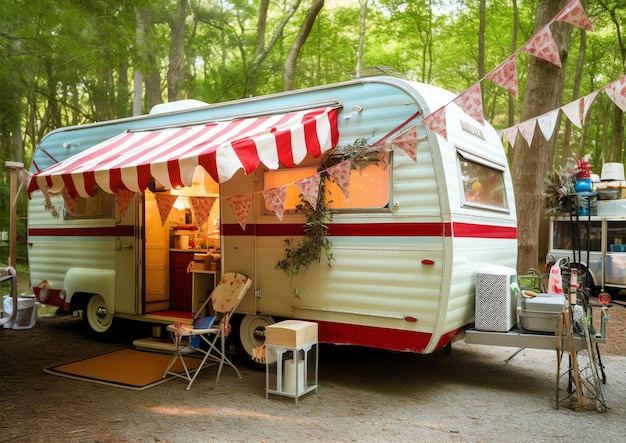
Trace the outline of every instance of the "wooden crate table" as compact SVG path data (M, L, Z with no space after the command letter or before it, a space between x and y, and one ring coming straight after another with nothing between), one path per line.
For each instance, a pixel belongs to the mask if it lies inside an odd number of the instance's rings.
M318 344L317 323L292 320L287 320L266 327L266 398L273 394L294 398L296 405L300 397L318 389Z

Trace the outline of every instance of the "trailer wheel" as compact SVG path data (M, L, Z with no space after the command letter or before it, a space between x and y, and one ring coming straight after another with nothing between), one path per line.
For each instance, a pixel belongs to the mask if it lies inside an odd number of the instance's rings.
M236 358L238 362L251 369L261 371L265 371L265 364L257 362L253 358L253 349L262 345L265 343L265 327L276 322L270 316L250 315L238 315L232 319L233 333L231 335L236 352Z
M89 333L94 337L98 339L103 339L108 338L112 335L113 315L107 307L105 300L101 295L95 294L90 297L87 302L83 311L83 320L88 329Z

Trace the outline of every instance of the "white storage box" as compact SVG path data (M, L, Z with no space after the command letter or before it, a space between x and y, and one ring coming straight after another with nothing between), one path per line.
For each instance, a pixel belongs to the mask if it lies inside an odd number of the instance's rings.
M538 296L531 298L523 297L521 301L520 322L521 327L525 330L535 332L548 332L555 333L557 329L559 316L564 310L565 297L561 294L554 295L542 294L538 294Z
M30 329L35 325L37 318L37 304L34 297L17 297L17 315L12 323L8 322L4 324L4 328L23 329ZM11 295L5 295L3 301L3 311L4 309L3 317L10 318L13 311L13 300Z
M517 285L516 269L495 265L486 268L477 274L476 281L475 308L475 329L482 331L507 332L513 328L517 323L517 318L516 311L517 303L515 293L512 288L512 285Z
M295 320L286 320L266 326L266 344L291 348L296 348L313 343L317 343L318 339L318 323Z
M604 181L621 180L625 180L624 169L624 165L621 163L605 163L602 165L601 176L601 180Z

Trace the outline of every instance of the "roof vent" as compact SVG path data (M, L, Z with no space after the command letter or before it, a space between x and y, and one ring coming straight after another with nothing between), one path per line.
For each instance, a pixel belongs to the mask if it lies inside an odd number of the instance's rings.
M187 99L166 103L158 104L152 107L148 115L153 115L162 114L194 109L208 106L210 104L197 100L191 99Z

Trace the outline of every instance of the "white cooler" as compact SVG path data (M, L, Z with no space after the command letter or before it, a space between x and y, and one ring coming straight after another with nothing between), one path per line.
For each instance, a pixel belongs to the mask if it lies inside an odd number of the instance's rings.
M30 329L35 325L37 318L37 304L34 297L17 297L17 313L13 323L5 323L3 328L24 329ZM3 299L3 317L10 318L13 311L13 300L11 295L5 295Z

